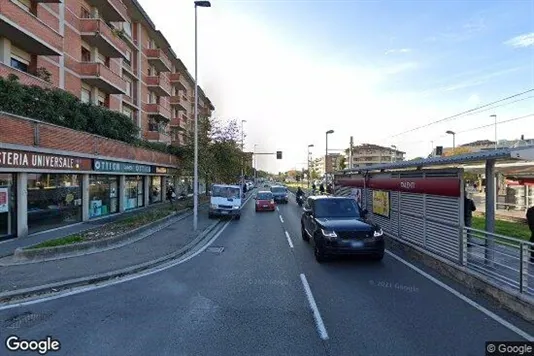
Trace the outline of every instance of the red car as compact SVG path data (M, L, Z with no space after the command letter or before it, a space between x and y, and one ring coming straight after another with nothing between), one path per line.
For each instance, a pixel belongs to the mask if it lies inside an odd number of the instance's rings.
M275 211L275 206L274 197L271 191L259 191L255 197L254 199L256 200L255 209L256 212L263 211Z

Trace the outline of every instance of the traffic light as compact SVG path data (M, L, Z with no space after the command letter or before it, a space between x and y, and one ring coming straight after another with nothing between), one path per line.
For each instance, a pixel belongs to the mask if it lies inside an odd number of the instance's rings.
M282 159L282 151L277 151L276 153L277 159Z

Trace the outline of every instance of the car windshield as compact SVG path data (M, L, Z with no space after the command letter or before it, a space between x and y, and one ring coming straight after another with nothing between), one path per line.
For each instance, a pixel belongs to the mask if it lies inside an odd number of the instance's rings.
M282 187L272 187L271 190L273 193L285 193L287 192L286 188Z
M315 203L315 216L319 218L328 217L336 217L359 218L360 216L359 209L355 200L349 199L318 199Z
M258 192L257 199L260 200L271 200L273 196L272 197L272 193L266 192L260 192L259 194Z
M235 187L221 186L213 186L212 189L212 196L215 197L220 197L227 198L236 199L240 198L240 189Z

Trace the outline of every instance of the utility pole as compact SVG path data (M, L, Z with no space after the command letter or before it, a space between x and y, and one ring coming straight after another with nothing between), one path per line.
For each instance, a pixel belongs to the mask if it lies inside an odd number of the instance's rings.
M353 136L351 136L350 139L349 157L349 163L348 168L351 169L352 169L353 155L353 144L354 144L353 140Z

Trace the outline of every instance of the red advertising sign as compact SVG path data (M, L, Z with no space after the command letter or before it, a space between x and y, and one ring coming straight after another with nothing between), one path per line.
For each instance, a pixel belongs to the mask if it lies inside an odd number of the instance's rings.
M459 197L461 192L461 184L460 179L456 178L370 178L366 183L366 187L373 189L407 192L412 193L438 195L442 196ZM349 178L345 179L341 178L336 183L336 185L348 187L364 187L364 178Z

